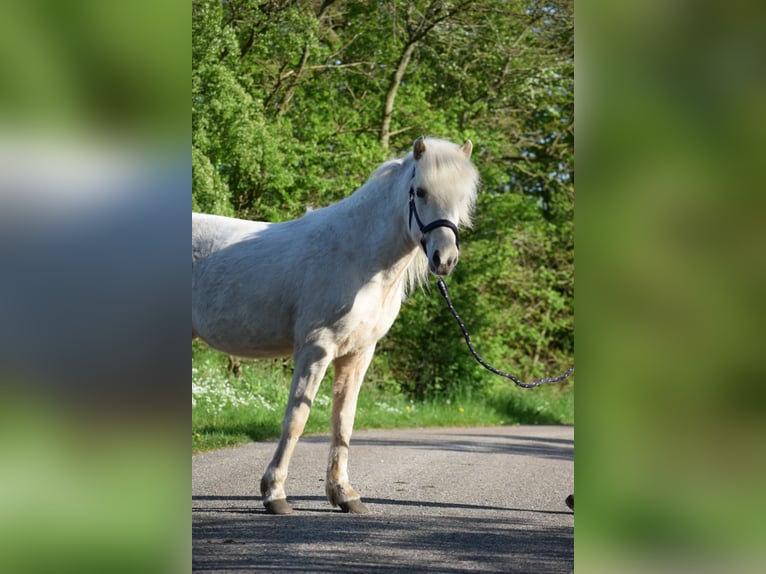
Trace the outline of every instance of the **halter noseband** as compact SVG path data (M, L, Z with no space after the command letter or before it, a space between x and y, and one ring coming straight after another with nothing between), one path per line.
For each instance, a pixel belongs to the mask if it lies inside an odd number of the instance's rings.
M413 185L411 185L409 191L409 226L411 230L413 214L422 234L421 245L426 252L425 239L425 235L429 232L439 227L447 227L454 233L456 246L459 250L459 233L456 225L452 222L446 219L438 219L426 225L424 225L418 214L415 203L415 195ZM413 173L413 181L414 179L414 171Z

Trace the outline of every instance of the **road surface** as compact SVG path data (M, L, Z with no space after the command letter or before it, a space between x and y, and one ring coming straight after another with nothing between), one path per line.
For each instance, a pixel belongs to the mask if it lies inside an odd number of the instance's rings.
M351 480L371 514L350 516L332 508L324 497L324 476L329 444L329 436L304 437L296 448L285 489L295 513L285 516L266 515L258 491L259 480L274 451L275 442L259 442L196 455L192 458L193 568L198 571L300 573L420 573L505 572L549 573L573 572L573 514L563 501L573 490L574 431L572 426L507 426L503 427L356 431L352 439L349 466Z

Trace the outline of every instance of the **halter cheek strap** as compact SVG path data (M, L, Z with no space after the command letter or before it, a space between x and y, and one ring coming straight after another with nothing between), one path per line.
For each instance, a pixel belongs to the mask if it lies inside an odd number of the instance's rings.
M447 227L454 233L456 246L459 250L459 233L456 225L452 222L446 219L438 219L426 225L424 225L418 214L415 203L415 195L413 187L411 185L409 192L409 227L412 228L412 219L414 215L418 227L422 234L421 245L425 252L425 235L429 232L439 227Z

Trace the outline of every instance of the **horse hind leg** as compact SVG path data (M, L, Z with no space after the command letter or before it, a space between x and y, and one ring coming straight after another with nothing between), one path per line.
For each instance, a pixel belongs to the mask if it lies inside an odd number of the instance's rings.
M333 384L332 441L327 468L326 491L327 497L333 506L339 506L344 513L366 514L368 510L361 501L361 496L353 489L348 476L348 459L350 439L352 433L358 396L362 382L375 350L374 345L362 352L341 357L335 360L335 378Z
M281 437L274 455L261 480L260 489L267 512L273 514L289 514L293 510L287 502L284 487L288 472L289 463L296 445L303 431L309 415L310 408L330 361L329 354L319 347L311 345L303 348L295 353L295 368L289 397L283 421Z

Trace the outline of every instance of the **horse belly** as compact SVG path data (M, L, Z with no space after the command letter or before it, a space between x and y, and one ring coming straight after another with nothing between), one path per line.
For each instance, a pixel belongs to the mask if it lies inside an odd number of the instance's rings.
M261 358L282 357L291 355L293 351L293 340L281 334L264 329L256 330L239 330L231 329L223 336L219 332L213 333L206 337L203 333L199 337L212 347L228 354L249 358Z
M231 273L223 275L216 272L206 273L201 268L192 290L192 331L212 347L233 355L252 358L287 356L292 354L294 342L293 308L286 298L287 286L276 289L266 289L260 286L250 274L238 277Z
M260 358L287 356L292 354L294 344L292 330L279 320L279 314L274 314L274 309L268 310L264 309L260 312L249 312L249 320L243 321L242 316L232 309L216 313L214 317L202 317L193 313L193 330L206 343L220 351L243 357Z

